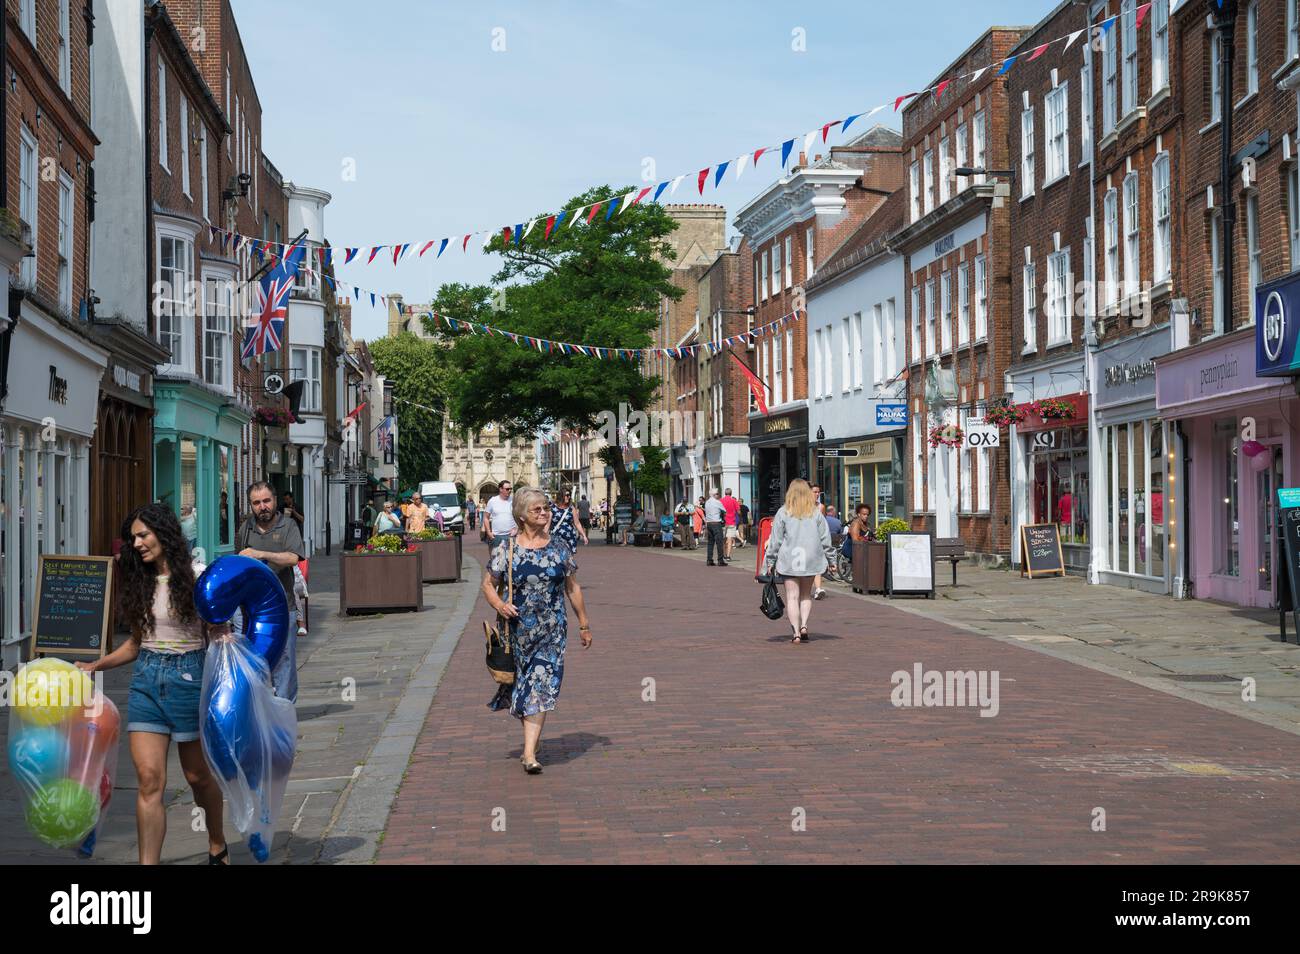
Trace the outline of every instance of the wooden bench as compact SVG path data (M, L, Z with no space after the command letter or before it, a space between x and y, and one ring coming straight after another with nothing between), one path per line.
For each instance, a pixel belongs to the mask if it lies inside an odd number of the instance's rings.
M952 585L957 586L957 563L966 558L966 548L961 538L936 538L934 554L936 562L945 558L950 561L952 569Z

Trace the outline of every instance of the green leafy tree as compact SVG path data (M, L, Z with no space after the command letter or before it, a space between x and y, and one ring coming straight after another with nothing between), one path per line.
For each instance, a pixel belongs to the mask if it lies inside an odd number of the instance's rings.
M528 238L517 244L497 235L487 247L504 260L493 280L496 287L444 284L435 298L434 311L453 318L491 325L536 338L617 348L650 347L661 297L680 298L664 260L673 250L664 239L678 226L660 205L640 204L606 219L603 204L591 221L572 226L567 220L545 240L545 215ZM618 418L620 405L644 412L660 386L657 378L646 378L638 361L539 352L498 336L448 329L444 323L425 319L431 330L452 339L448 400L451 419L463 430L476 430L490 422L499 423L505 436L530 438L540 430L562 422L581 429L594 429ZM620 194L603 185L586 191L564 205L568 208L609 200ZM628 472L621 451L608 458L624 496L630 493ZM618 433L603 433L617 449Z
M446 405L448 370L448 349L437 342L405 332L396 336L380 338L369 343L369 350L376 369L393 385L393 411L398 424L397 462L401 482L418 485L418 481L436 479L442 460L442 410Z

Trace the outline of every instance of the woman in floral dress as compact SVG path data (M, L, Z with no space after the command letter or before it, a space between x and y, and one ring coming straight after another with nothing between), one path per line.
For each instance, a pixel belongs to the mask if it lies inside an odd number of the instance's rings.
M488 602L499 614L509 620L512 652L515 663L515 684L500 686L488 706L495 711L506 709L523 723L524 741L521 761L527 774L539 774L543 769L535 757L547 712L555 708L563 676L563 664L567 638L566 595L577 616L583 649L590 647L592 636L581 589L576 578L577 567L573 547L557 536L550 536L551 508L544 493L533 489L517 491L513 500L513 515L519 529L516 536L496 547L481 585ZM513 565L513 602L507 602L497 588L506 580L508 563Z
M550 507L551 520L549 533L554 538L561 540L572 550L576 552L579 537L583 544L590 544L587 535L579 520L576 509L572 504L570 491L560 491L555 502Z

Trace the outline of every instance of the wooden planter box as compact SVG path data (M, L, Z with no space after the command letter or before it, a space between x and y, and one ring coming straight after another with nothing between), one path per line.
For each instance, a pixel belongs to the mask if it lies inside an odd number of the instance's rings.
M387 611L400 609L423 610L422 553L417 553L379 554L340 553L340 613L345 614L354 610Z
M422 541L414 541L420 549L422 560L422 581L426 583L435 583L452 582L459 580L460 556L460 546L458 538L448 537L440 540Z
M883 593L886 585L886 562L888 551L887 543L866 541L853 543L853 588L855 592Z

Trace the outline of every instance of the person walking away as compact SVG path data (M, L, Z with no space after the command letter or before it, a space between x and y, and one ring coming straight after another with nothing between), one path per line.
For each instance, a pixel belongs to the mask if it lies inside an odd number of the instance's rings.
M475 523L477 512L477 506L473 497L467 497L465 508L466 518L466 529L471 531L477 528Z
M692 529L695 541L691 549L697 549L705 526L704 519L705 497L700 497L696 505L692 514Z
M834 506L827 506L825 514L825 518L833 540L844 532L844 525L838 516Z
M430 512L428 507L423 501L421 494L417 492L413 494L411 503L407 510L406 519L406 526L407 532L413 534L423 531L427 524Z
M514 685L501 685L488 705L493 711L507 710L523 723L522 766L529 775L541 774L542 766L537 760L537 750L548 712L556 707L563 677L567 634L566 596L577 617L583 649L592 645L592 633L581 588L576 577L578 567L572 548L548 533L552 510L542 492L525 488L513 500L512 517L519 529L516 537L494 550L483 579L482 590L491 607L508 620L515 671ZM508 603L497 591L508 574L513 597Z
M297 636L301 638L308 635L307 625L307 606L309 595L307 584L308 561L301 560L293 567L294 579L294 598L298 624L297 631Z
M297 613L294 592L294 566L305 558L304 545L298 524L284 513L277 512L274 491L269 482L259 481L249 486L248 493L251 514L236 533L235 548L239 555L260 560L276 572L285 593L289 617L288 631L290 635L285 644L285 649L271 674L273 688L276 696L296 703L297 690L296 653Z
M370 497L362 511L361 516L361 520L366 529L368 535L373 534L379 511L376 509L374 497Z
M789 484L783 505L774 517L764 560L768 574L774 568L784 583L786 598L787 618L792 627L792 642L807 642L814 578L826 570L834 554L825 518L817 508L810 487L806 481L797 478Z
M722 505L719 491L715 488L706 502L704 518L707 538L706 545L707 566L727 566L727 561L724 552L724 526L725 510ZM717 562L713 558L716 544Z
M725 557L727 561L731 560L733 546L738 539L739 501L733 497L731 489L727 487L720 501L724 509L725 545Z
M743 499L740 499L739 516L739 534L742 544L748 544L748 534L750 523L750 509Z
M516 522L513 516L512 485L509 481L503 481L499 486L497 495L490 499L485 506L485 528L489 535L489 546L494 549L501 543L505 541L516 528Z
M592 524L591 519L592 515L590 502L584 494L577 503L577 507L579 522L583 530L585 536L589 538Z
M230 625L211 626L198 617L194 602L195 581L205 565L192 561L179 521L168 506L152 502L131 512L119 531L122 545L118 562L119 619L132 633L114 652L94 661L75 664L84 672L93 673L135 663L128 696L127 730L129 749L138 780L136 801L138 854L141 865L159 864L166 831L166 778L169 742L175 740L183 774L193 793L195 804L202 810L208 842L208 864L229 864L223 824L223 795L202 751L200 736L201 693L208 640L230 638Z
M286 492L283 496L282 512L297 523L300 535L304 532L305 520L304 515L296 507L295 501L292 493Z

